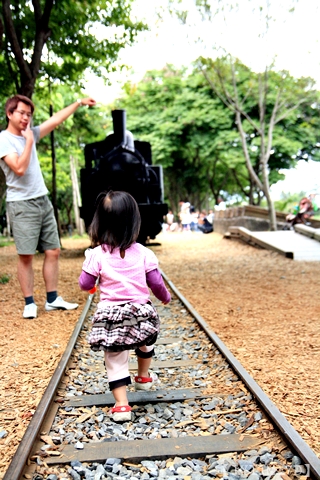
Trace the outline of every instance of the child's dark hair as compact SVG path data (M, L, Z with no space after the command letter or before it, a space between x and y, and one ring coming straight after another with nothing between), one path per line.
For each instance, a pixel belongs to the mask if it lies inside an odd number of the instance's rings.
M111 252L117 247L122 251L130 247L137 239L140 231L141 219L139 209L135 199L129 193L122 191L111 191L102 193L97 198L98 205L89 229L89 233L91 240L91 245L93 248L99 245L108 245Z

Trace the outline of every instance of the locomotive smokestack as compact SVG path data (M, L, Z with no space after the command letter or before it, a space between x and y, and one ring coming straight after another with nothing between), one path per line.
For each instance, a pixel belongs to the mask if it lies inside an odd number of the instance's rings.
M118 145L125 147L126 143L126 111L124 110L113 110L112 112L113 126L115 142Z

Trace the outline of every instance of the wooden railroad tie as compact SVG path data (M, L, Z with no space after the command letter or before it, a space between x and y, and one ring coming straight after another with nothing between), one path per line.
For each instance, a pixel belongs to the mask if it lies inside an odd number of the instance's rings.
M138 462L149 459L164 459L177 456L182 457L202 457L208 455L232 452L240 452L256 448L261 444L261 439L253 436L247 436L235 434L227 435L193 436L174 438L164 438L152 440L146 440L95 442L84 444L84 448L80 450L75 448L73 445L62 446L60 451L61 455L58 456L56 450L54 456L45 458L45 462L49 465L58 464L65 464L75 460L82 462L105 462L107 458L118 458L134 462Z
M132 392L127 392L129 403L133 405L138 404L156 403L165 402L182 402L186 400L213 397L212 392L205 394L203 390L195 388L196 389L180 389L171 391L163 390L155 390ZM114 396L110 393L105 394L88 395L73 397L66 401L66 406L76 407L105 406L114 406ZM219 398L225 398L227 394L217 394L213 395Z

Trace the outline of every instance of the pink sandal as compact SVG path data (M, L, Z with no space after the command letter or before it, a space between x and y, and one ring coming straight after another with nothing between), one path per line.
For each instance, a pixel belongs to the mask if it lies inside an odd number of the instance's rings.
M115 422L130 421L131 419L131 408L128 404L123 406L116 406L112 407L111 411L112 417Z

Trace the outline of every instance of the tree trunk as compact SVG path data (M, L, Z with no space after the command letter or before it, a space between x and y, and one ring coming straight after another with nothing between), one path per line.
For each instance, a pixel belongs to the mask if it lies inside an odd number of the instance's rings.
M61 240L61 226L59 218L59 213L57 205L57 195L56 174L56 159L55 150L54 133L54 129L50 134L51 145L52 165L52 201L53 207L58 229L59 237ZM51 103L50 104L50 118L53 114L53 107Z
M76 170L75 159L70 155L70 167L72 184L73 194L73 206L75 218L76 227L79 235L83 235L85 231L84 222L82 218L81 220L79 207L81 206L81 202L79 186L77 174Z
M0 170L0 198L1 200L4 196L6 189L6 181L4 173L1 167Z
M7 38L10 44L10 56L7 56L9 70L12 70L11 66L11 62L15 62L19 70L20 82L20 86L18 86L19 82L18 78L13 79L18 88L19 93L31 98L34 90L36 80L40 70L41 64L41 59L43 48L47 41L51 33L49 26L49 21L52 10L54 4L54 0L45 0L44 4L38 0L33 0L34 18L36 26L33 42L34 42L33 52L30 59L25 53L25 49L20 37L19 32L15 24L14 10L10 0L2 0L2 5L3 25L1 22L1 29L4 29ZM15 2L17 7L19 2Z
M275 231L277 230L277 227L275 211L273 200L271 199L267 165L265 158L264 146L263 141L261 147L262 151L261 152L262 159L260 159L260 162L262 169L263 182L261 182L258 176L255 172L253 168L248 150L246 137L243 129L240 112L238 110L236 113L237 124L241 139L246 163L250 177L254 185L255 183L265 196L268 204L269 212L270 230ZM271 128L269 125L269 129Z
M18 93L27 97L31 99L32 96L34 91L36 78L29 78L24 80L22 77L21 81L21 85L18 90Z
M7 237L9 241L11 237L11 226L9 216L7 211L6 210L6 215L7 231Z
M267 165L264 161L262 165L262 170L264 189L264 193L267 200L269 212L270 230L275 231L277 230L277 225L275 209L273 200L271 199L270 192L269 179Z

